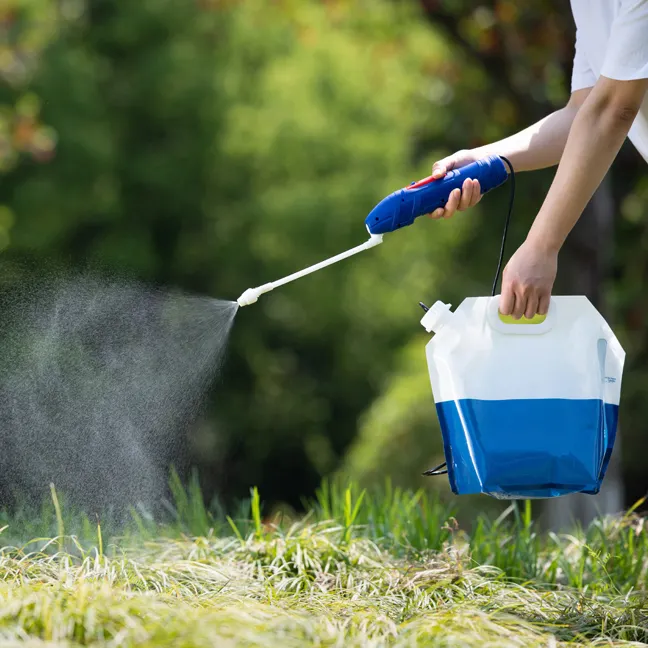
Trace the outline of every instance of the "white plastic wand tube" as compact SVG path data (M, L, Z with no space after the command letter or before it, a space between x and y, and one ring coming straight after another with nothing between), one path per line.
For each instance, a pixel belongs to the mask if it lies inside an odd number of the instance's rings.
M382 234L375 235L371 234L368 241L362 244L321 262L295 273L273 282L268 283L255 288L249 288L238 298L237 303L241 306L246 306L255 303L258 299L260 295L271 291L278 287L286 284L338 262L349 257L378 245L382 242L383 238Z

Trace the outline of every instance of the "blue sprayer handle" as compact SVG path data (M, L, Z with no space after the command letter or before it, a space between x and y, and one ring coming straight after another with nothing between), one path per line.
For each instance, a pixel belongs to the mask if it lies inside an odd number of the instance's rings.
M370 234L384 234L412 224L418 216L432 212L436 209L445 206L452 191L457 188L461 189L464 182L467 178L479 181L482 194L504 183L508 176L504 163L499 156L489 156L448 173L440 179L435 179L430 176L392 193L379 202L366 218L365 223Z

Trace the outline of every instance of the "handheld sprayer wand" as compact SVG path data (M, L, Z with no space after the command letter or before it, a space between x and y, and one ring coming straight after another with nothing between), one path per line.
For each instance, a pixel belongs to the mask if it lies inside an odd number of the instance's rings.
M502 157L490 156L449 172L439 180L430 176L392 193L379 202L365 219L365 224L370 236L369 241L305 269L273 282L254 288L247 289L237 300L239 306L246 306L256 302L259 296L276 288L382 243L383 235L412 224L416 218L424 214L430 213L446 204L451 192L455 189L461 189L465 180L469 178L479 181L482 195L507 181L508 174Z
M237 300L239 306L245 306L256 302L259 296L276 288L347 258L367 249L374 247L382 242L383 238L383 234L371 234L369 240L364 243L314 265L273 282L268 283L258 287L247 289Z

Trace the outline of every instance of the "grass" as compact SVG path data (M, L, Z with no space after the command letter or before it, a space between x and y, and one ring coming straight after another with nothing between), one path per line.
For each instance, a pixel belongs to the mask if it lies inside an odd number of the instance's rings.
M326 483L307 505L308 514L297 520L265 518L257 490L229 517L217 506L205 508L195 479L186 489L172 476L173 503L167 504L167 521L156 522L144 511L132 511L132 521L119 529L71 513L53 486L51 502L39 511L6 517L1 523L4 548L0 551L0 646L178 646L427 646L532 647L645 645L648 640L648 543L645 520L631 512L622 518L598 520L587 529L568 535L541 535L535 531L530 503L510 507L496 520L478 519L471 534L459 528L448 508L424 492L412 493L386 486L373 492ZM52 538L26 541L18 538L37 531Z

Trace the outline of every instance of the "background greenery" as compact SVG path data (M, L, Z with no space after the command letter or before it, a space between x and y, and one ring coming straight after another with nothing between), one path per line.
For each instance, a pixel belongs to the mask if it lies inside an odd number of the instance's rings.
M191 292L234 300L244 289L282 276L365 240L364 216L384 194L426 174L438 156L505 136L561 105L567 99L574 34L568 4L558 2L367 0L308 1L218 0L6 0L0 7L0 282L9 287L26 280L26 263L93 268ZM489 293L508 194L504 188L488 196L476 209L449 222L418 222L373 251L274 292L238 314L225 369L203 421L192 434L189 461L197 466L205 495L236 500L257 484L269 502L298 505L326 476L339 470L369 485L389 475L396 485L418 487L420 470L440 460L441 448L425 364L418 300L459 302L464 296ZM629 354L622 409L624 478L629 503L648 488L645 451L646 313L648 178L644 164L628 146L611 171L615 248L605 239L607 313ZM520 242L539 206L553 174L544 172L520 177L509 252Z

